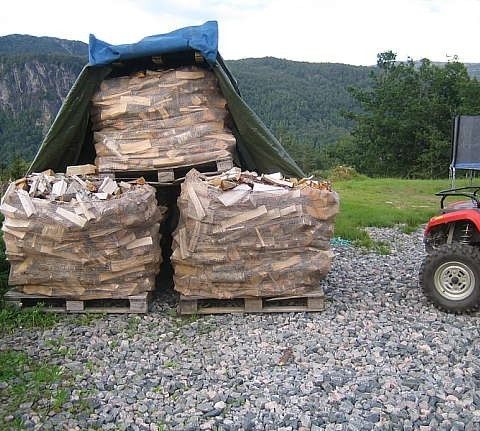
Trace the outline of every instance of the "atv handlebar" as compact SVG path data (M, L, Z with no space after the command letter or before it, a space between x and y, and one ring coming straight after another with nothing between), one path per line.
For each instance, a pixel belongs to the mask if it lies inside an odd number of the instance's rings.
M440 204L442 209L444 209L444 202L447 197L456 196L462 196L467 197L471 199L476 203L477 207L480 207L480 203L479 196L477 195L480 190L480 186L469 186L465 187L457 188L445 190L436 193L436 196L442 196ZM468 190L473 190L469 193Z

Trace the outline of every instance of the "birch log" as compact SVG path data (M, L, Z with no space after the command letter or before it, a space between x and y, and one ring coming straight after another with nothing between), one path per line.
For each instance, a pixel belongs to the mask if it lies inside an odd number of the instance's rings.
M117 184L113 179L106 181L91 177L66 176L49 172L31 175L7 190L0 207L5 219L2 229L6 248L6 254L11 266L9 284L25 293L83 299L122 298L154 289L161 259L159 226L166 208L157 206L154 188L139 182ZM105 195L105 199L99 199L98 194ZM104 193L96 193L103 186Z
M172 262L175 270L175 289L185 296L200 296L208 298L229 298L255 296L269 296L302 294L318 288L320 280L328 273L331 263L330 241L333 234L334 220L339 208L338 196L327 183L307 179L290 181L277 176L260 176L250 172L242 172L236 167L230 171L217 177L204 177L195 170L189 172L183 185L178 202L180 213L179 224L174 234Z
M105 79L92 99L92 117L96 155L96 164L100 172L153 170L163 168L172 168L196 165L219 160L232 159L236 141L226 124L229 118L225 100L220 91L216 77L211 70L195 66L187 66L179 68L137 73L128 76Z

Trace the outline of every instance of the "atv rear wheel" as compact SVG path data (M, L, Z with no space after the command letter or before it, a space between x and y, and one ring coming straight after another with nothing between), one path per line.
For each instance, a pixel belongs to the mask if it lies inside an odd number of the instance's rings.
M478 249L466 244L455 243L447 245L443 245L432 251L425 259L420 270L419 278L424 294L439 308L445 311L458 313L477 309L480 305L480 253Z

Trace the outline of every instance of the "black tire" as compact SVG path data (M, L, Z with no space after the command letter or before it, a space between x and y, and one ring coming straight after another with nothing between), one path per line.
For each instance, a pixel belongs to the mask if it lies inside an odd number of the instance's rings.
M432 245L430 243L426 243L424 244L425 248L425 252L428 254L432 253L436 248Z
M426 257L421 267L419 275L419 281L425 295L436 307L444 311L456 313L476 311L480 305L480 250L470 245L456 243L443 245L433 250Z

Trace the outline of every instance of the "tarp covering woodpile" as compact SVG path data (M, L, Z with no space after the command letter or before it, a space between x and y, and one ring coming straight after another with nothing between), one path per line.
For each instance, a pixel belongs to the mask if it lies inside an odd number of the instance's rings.
M178 167L189 166L224 160L232 160L236 142L232 133L224 124L229 121L226 100L221 93L217 78L209 69L191 65L172 69L147 70L120 77L105 79L92 99L92 118L96 156L96 162L99 172L128 171L141 171L169 167Z
M3 229L7 257L11 265L9 283L23 293L82 299L121 298L155 289L155 278L159 271L160 264L159 227L165 209L157 206L154 187L139 183L120 183L108 178L103 180L92 177L67 176L50 172L31 175L10 185L1 202L0 210L5 217Z
M281 175L258 175L252 172L242 172L236 167L228 172L214 177L205 177L193 169L188 173L179 198L180 222L175 232L172 260L175 271L175 289L185 296L199 296L209 298L231 298L251 296L293 295L305 293L318 288L319 282L329 271L331 264L330 242L333 232L334 219L339 210L338 195L330 189L329 184L310 180L284 180Z
M263 173L282 172L286 175L301 177L303 172L268 129L242 98L235 80L223 61L217 50L218 42L218 30L216 21L211 21L199 26L189 27L177 30L168 34L150 36L135 44L113 46L91 37L89 49L90 62L83 70L69 93L30 167L30 172L39 172L50 168L63 172L67 166L94 162L95 154L91 112L91 100L105 79L127 75L132 71L147 70L160 55L167 64L173 64L177 67L194 64L195 53L199 53L206 61L205 65L216 77L221 92L227 103L232 119L231 129L236 139L237 164L243 168Z

